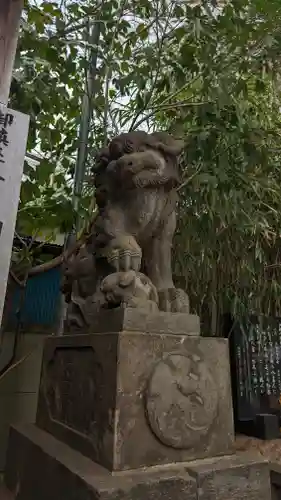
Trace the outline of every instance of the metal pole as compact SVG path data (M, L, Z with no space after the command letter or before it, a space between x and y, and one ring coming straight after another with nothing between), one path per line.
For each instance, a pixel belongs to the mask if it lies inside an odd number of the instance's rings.
M80 228L81 224L81 220L78 213L80 199L82 194L84 180L85 176L90 125L93 107L93 102L96 90L95 82L97 67L98 48L101 30L100 23L95 21L89 37L89 31L87 36L92 47L89 62L89 67L85 84L85 91L83 96L81 114L79 137L79 143L78 147L74 178L74 183L72 201L72 206L76 213L75 226L70 234L66 235L64 247L65 249L69 248L76 241L76 235ZM63 334L64 318L66 307L64 296L61 294L60 309L60 315L57 334L61 335Z

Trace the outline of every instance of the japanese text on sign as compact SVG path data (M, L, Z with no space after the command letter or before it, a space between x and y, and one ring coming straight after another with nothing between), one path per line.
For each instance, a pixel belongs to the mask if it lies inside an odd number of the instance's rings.
M14 119L13 115L9 113L5 113L0 110L0 164L6 163L5 162L5 149L9 144L9 128L13 123ZM5 181L5 179L1 174L1 170L0 172L0 181Z
M21 185L28 132L29 118L28 116L8 108L4 105L0 103L0 321L1 323L11 259L12 250Z

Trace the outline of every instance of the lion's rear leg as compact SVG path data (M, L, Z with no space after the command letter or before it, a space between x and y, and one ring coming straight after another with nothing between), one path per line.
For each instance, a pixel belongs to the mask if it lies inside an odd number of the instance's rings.
M176 215L174 211L168 219L160 234L153 238L143 250L143 265L145 274L148 276L158 291L159 299L159 309L168 312L176 312L189 313L189 300L187 295L183 290L175 288L173 281L171 263L171 256L172 242L176 224Z

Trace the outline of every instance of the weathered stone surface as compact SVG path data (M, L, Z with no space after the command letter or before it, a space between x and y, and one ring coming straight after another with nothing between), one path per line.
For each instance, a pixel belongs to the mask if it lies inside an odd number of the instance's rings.
M87 456L92 458L110 469L113 467L113 459L117 378L118 334L89 335L89 336L80 335L75 337L69 336L54 338L47 339L44 352L38 403L37 418L38 425L47 430Z
M168 466L159 466L131 471L112 473L57 440L52 436L33 425L22 424L11 428L9 448L5 478L5 482L12 494L11 498L22 500L140 500L148 499L159 500L228 500L271 500L268 466L267 462L246 456L226 456L215 459L206 459L188 463L172 464Z
M187 471L196 479L198 491L198 500L271 500L271 488L268 462L252 455L244 454L212 459L208 459L187 464Z
M233 427L228 358L228 345L225 339L194 337L186 335L168 335L126 331L117 333L53 337L47 340L44 354L37 420L39 426L102 465L112 470L120 470L192 460L200 458L231 453L233 441Z
M146 407L148 420L152 430L161 442L166 445L178 449L191 448L196 446L201 440L209 434L211 426L217 415L218 403L218 394L214 379L211 372L199 356L179 353L175 352L164 357L155 367L150 376L146 396ZM165 386L165 392L162 391Z
M84 333L101 333L129 331L140 331L144 333L151 333L178 334L196 336L200 335L200 320L197 315L193 315L181 313L176 313L168 314L164 312L148 313L139 309L125 308L117 308L110 311L102 311L94 315L91 324L90 330Z
M191 478L185 467L173 468L153 468L149 470L132 471L124 473L112 474L106 470L41 430L32 425L21 425L11 428L9 448L5 477L6 484L17 500L136 500L143 500L149 498L171 500L197 500L195 479Z
M239 453L244 452L248 452L255 455L259 457L266 458L270 462L278 464L281 466L281 439L276 439L267 441L252 437L241 435L237 435L235 441L235 450Z
M171 258L172 241L176 226L176 208L178 197L177 187L181 184L178 158L185 144L164 132L148 134L143 131L133 131L114 138L97 156L95 168L95 199L98 209L84 244L66 262L63 285L62 289L68 304L65 326L66 331L85 333L85 328L91 327L97 312L103 310L110 310L119 306L136 308L148 312L159 310L174 313L189 313L189 299L184 290L175 288L172 275Z
M272 500L281 500L281 440L278 439L267 441L255 438L251 438L247 436L237 435L235 441L235 448L238 453L245 453L245 452L253 454L259 459L265 459L269 461L270 467L270 471L272 490Z

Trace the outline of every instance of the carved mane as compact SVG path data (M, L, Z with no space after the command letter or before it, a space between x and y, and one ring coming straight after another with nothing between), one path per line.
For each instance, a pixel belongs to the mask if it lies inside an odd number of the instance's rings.
M177 158L183 149L184 141L177 140L169 134L165 132L157 132L150 134L143 131L135 131L121 134L112 140L107 147L102 149L96 157L95 176L96 199L98 207L102 209L105 205L110 193L110 187L114 172L116 183L116 173L113 168L116 161L126 155L143 152L150 150L156 152L164 158L166 164L165 169L161 175L156 175L149 170L144 174L135 176L134 185L140 188L153 186L154 187L167 185L170 189L180 184L180 179L177 162Z

